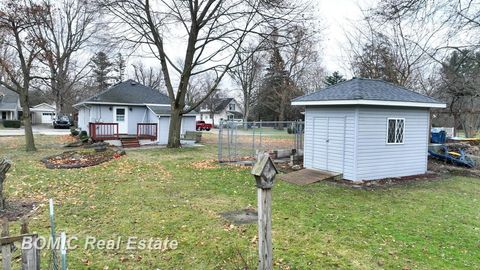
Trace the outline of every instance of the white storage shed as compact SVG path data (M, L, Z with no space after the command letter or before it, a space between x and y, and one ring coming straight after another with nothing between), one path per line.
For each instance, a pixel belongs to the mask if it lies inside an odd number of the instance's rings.
M334 85L308 95L298 97L292 101L292 105L298 105L305 106L304 168L330 171L343 174L344 179L354 181L371 180L424 174L427 170L428 145L430 126L430 115L429 108L445 108L446 104L437 101L431 98L405 88L380 80L353 78L353 79Z

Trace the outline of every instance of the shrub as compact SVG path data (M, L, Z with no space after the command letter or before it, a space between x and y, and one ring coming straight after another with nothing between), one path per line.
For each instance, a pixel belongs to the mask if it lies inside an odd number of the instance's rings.
M21 126L21 121L17 120L4 120L3 122L3 126L6 128L20 128Z
M289 134L293 134L294 132L293 128L292 127L288 127L287 129L287 133Z
M70 129L72 137L73 136L78 136L79 135L79 131L74 127L71 127Z
M82 131L79 133L79 137L82 142L88 142L89 138L89 137L86 131Z

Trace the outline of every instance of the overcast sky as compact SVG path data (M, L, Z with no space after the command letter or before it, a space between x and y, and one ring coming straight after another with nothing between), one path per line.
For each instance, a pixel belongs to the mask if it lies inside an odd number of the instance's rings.
M322 44L322 53L324 66L329 74L330 73L337 70L349 77L353 76L348 69L347 46L347 41L345 33L352 30L352 26L358 21L362 20L362 9L370 8L375 2L374 0L315 0L317 12L325 26Z
M311 0L321 25L320 28L323 29L321 33L322 40L320 45L322 49L321 53L322 59L322 64L328 74L337 70L348 78L353 77L349 69L347 46L347 39L345 33L351 31L356 22L362 20L362 9L366 9L373 6L376 0ZM128 60L128 65L138 61L138 57L142 55L141 61L152 66L158 66L158 60L153 58L145 58L145 52L137 52L133 53ZM222 88L227 89L231 89L236 87L227 77L222 84ZM178 49L179 44L175 44L173 53L183 51ZM126 72L132 74L131 69ZM183 52L177 57L183 56Z

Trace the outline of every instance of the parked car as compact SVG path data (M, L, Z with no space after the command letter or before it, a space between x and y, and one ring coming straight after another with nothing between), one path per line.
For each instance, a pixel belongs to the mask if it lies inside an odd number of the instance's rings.
M56 118L53 123L53 126L55 129L60 128L69 128L74 124L68 116L61 116L57 118Z
M210 131L212 129L213 125L211 124L205 123L205 121L196 121L196 130L198 131L207 130L205 131Z

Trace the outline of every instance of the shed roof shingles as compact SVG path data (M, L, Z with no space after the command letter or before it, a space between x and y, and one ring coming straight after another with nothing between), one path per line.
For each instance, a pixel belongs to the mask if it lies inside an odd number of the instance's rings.
M93 103L97 102L108 103L141 104L170 104L169 97L163 94L158 91L151 88L138 83L132 80L128 80L113 86L102 92L90 98L86 99L83 103Z
M367 100L390 101L407 102L432 103L441 104L441 102L429 97L400 86L381 80L358 78L353 78L353 79L331 86L308 95L302 96L294 99L293 102L304 101L318 101L341 100Z

